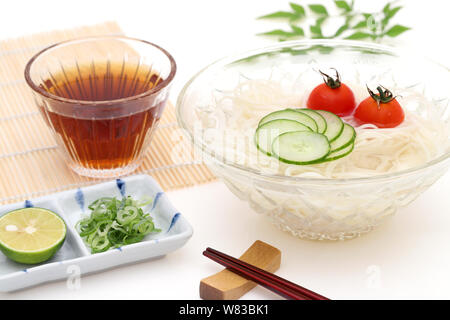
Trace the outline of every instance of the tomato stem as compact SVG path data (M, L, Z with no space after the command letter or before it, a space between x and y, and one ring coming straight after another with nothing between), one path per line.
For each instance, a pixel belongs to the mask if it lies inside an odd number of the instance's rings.
M319 71L319 72L323 77L325 84L329 87L333 89L339 88L341 86L341 82L339 73L338 72L335 68L330 68L334 70L335 70L336 74L335 78L332 77L325 73L320 70Z
M378 108L380 108L380 104L384 103L388 103L394 99L395 99L391 91L384 87L380 85L378 86L377 87L378 94L373 92L368 86L366 83L366 85L367 89L371 97L377 102Z

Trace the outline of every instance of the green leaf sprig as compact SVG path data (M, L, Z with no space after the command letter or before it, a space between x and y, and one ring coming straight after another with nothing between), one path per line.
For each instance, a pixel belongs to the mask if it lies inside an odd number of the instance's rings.
M403 7L395 5L395 1L388 2L380 12L362 12L355 10L355 0L334 0L334 9L339 13L334 16L329 15L331 10L321 4L309 4L303 5L292 2L289 3L290 11L279 11L258 17L258 19L269 20L280 20L288 23L288 28L277 29L257 34L259 35L273 37L280 41L292 40L302 38L325 39L332 39L371 40L377 42L386 37L394 38L407 31L411 28L400 24L393 24L392 19ZM343 18L343 22L334 32L327 34L324 33L323 26L329 20L336 17ZM313 24L307 22L312 17Z

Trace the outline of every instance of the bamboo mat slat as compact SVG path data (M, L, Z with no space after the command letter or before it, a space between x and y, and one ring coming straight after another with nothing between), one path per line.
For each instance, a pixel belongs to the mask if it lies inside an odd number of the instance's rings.
M115 22L107 22L101 24L66 30L47 32L14 39L0 41L0 204L12 203L61 191L97 183L103 180L79 176L68 168L57 148L55 139L39 113L35 104L30 90L26 85L23 75L24 67L32 55L53 43L84 36L105 35L119 35L124 34ZM203 164L194 162L191 146L184 142L181 144L173 105L168 103L148 151L145 155L142 165L132 174L146 173L153 176L164 190L171 190L213 181L215 177ZM173 156L174 148L179 148L178 157Z

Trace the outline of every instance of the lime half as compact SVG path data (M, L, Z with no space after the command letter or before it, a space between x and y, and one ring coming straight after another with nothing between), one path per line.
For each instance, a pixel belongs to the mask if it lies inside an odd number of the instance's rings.
M66 226L63 220L55 213L47 209L31 207L15 210L7 213L0 217L0 250L10 259L20 263L33 264L39 263L48 260L57 252L64 242L66 235Z

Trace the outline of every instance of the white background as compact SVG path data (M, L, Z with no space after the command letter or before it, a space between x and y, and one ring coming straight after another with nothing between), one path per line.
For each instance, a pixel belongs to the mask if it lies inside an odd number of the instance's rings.
M447 174L408 207L402 209L392 219L363 237L346 242L316 242L297 239L277 229L233 195L219 182L168 193L170 199L193 225L194 235L183 248L165 257L82 277L79 288L71 288L64 280L8 294L0 294L0 299L199 299L198 288L201 279L220 270L220 266L202 256L202 252L208 245L237 257L258 238L282 249L282 264L278 274L333 299L450 299L450 174ZM173 87L171 100L175 101L179 91L186 81L203 66L225 55L271 43L273 41L254 35L273 28L273 24L254 19L258 16L281 9L288 9L288 1L269 0L208 0L84 1L15 1L3 2L0 12L0 40L38 32L98 23L109 20L116 20L127 35L145 39L159 44L173 54L178 64L178 73ZM405 47L428 56L450 68L448 36L450 25L448 1L429 0L425 1L402 1L405 6L394 20L414 28L389 44ZM279 299L276 295L258 286L242 299ZM372 11L381 9L385 1L356 0L358 7ZM332 7L331 1L313 1L325 3Z

